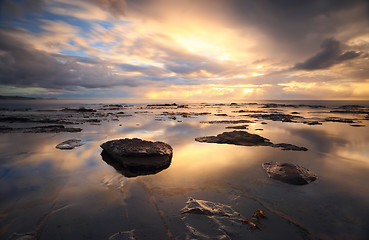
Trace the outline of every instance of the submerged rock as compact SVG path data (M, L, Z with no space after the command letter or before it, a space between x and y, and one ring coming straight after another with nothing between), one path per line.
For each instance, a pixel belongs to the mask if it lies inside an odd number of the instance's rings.
M300 166L288 163L276 162L267 162L262 164L262 166L266 171L269 177L273 179L281 181L289 184L298 185L304 185L314 181L318 178L317 177L316 175L305 168Z
M64 150L70 150L76 148L74 147L78 147L83 145L85 144L80 141L82 140L76 139L70 139L58 144L56 147L56 148Z
M212 201L199 200L191 198L189 198L184 208L180 211L181 215L188 214L200 215L213 216L228 217L232 217L241 220L241 214L233 210L232 207L220 203L210 202Z
M171 162L173 150L171 146L162 142L155 142L147 141L135 138L131 139L125 138L126 139L113 140L102 144L101 147L104 151L102 153L103 160L114 167L118 171L122 173L123 175L131 177L133 176L153 174L169 167Z
M189 198L185 205L185 207L180 210L180 218L184 223L188 231L184 232L179 239L245 239L245 236L250 236L249 233L256 229L262 230L260 220L266 217L266 213L259 209L255 211L251 218L247 219L239 212L235 211L231 206L216 202L202 200L198 200L193 198Z

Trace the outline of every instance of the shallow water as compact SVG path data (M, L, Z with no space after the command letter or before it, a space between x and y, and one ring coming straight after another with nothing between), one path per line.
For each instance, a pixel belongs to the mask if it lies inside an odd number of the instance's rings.
M326 108L318 109L305 106L299 107L277 107L281 112L289 114L295 111L306 118L320 119L328 117L352 118L364 127L354 127L342 122L324 122L320 125L273 121L250 118L234 112L242 109L270 111L274 110L262 108L262 104L237 106L192 104L187 108L170 107L147 109L146 105L129 105L123 110L127 116L116 118L107 117L97 126L87 122L73 126L83 128L83 132L69 133L0 133L0 239L127 239L166 239L369 239L369 209L369 129L365 114L346 114L330 113L331 108L347 104L342 102L317 102L311 103L277 102L287 104L316 104L330 106ZM100 144L113 139L136 137L147 140L167 142L174 150L171 166L158 174L128 178L122 175L102 160ZM258 134L269 139L274 143L284 142L308 148L308 152L284 151L266 146L239 146L226 144L202 143L194 141L196 137L216 135L234 129L224 129L231 124L209 124L200 122L212 120L234 120L247 119L256 121L249 124L248 132ZM260 220L261 230L250 231L248 226L213 216L185 216L180 213L189 198L207 201L230 207L244 218L249 218L259 208L267 213L267 218ZM293 163L307 168L318 175L318 180L305 186L290 185L269 178L261 165L269 160ZM72 138L81 139L85 144L72 150L61 150L54 147L58 144ZM176 115L176 119L171 119L162 112L208 112L212 114L186 117ZM2 111L3 115L27 115L40 114L31 110L14 112ZM71 105L54 103L32 108L59 109ZM73 107L84 106L98 109L101 105L85 105L73 103ZM26 123L0 123L2 125L19 127ZM214 116L224 112L228 116ZM360 102L367 107L369 102Z

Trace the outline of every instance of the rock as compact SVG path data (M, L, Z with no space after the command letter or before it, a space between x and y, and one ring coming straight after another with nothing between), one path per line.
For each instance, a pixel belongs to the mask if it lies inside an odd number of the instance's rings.
M0 126L0 133L9 133L14 131L14 128L9 127L5 126Z
M190 197L186 203L185 207L180 210L180 214L182 215L186 214L201 215L209 216L230 217L235 218L241 220L242 220L241 215L241 214L233 210L232 207L219 203L208 201L202 200L198 200Z
M323 124L317 121L305 121L302 123L309 125L321 125Z
M78 139L70 139L58 144L56 147L56 148L64 150L70 150L76 148L74 147L78 147L83 145L85 144L80 142L82 141Z
M352 109L365 108L365 106L359 105L344 105L337 108L346 109Z
M348 119L335 117L329 117L324 120L327 122L333 122L348 123L355 123L352 119Z
M350 114L368 114L369 112L368 110L332 110L329 112L334 113Z
M302 117L300 116L286 114L278 113L273 113L271 114L254 114L244 115L246 116L268 120L286 122L294 122L295 119L302 119Z
M237 111L233 111L231 112L238 113L245 113L249 111L243 110L239 110Z
M231 124L246 123L254 123L253 121L247 120L221 120L217 121L204 121L200 123L216 124Z
M85 113L89 113L96 112L96 110L83 107L81 107L77 109L69 108L65 108L60 111L74 112Z
M104 160L112 165L111 163L115 164L114 168L122 170L127 170L132 172L137 175L145 175L155 173L169 167L171 162L173 151L171 146L165 143L161 142L155 142L147 141L135 138L131 139L126 138L124 139L114 140L101 144L101 148L104 150L102 154Z
M24 133L49 133L68 132L80 132L83 130L80 128L66 128L62 125L49 125L45 126L41 126L28 128L23 128L25 129L20 128L19 130L23 130Z
M245 131L234 131L232 132L224 132L221 134L216 135L218 136L208 136L195 138L195 141L202 142L213 143L228 144L232 144L246 146L268 146L273 144L269 141L269 139L262 137L256 134L251 134Z
M1 119L0 117L0 122L7 122L12 123L16 122L21 123L40 123L57 124L76 124L75 122L63 120L64 119L46 119L48 118L42 119L34 119L23 117L2 117Z
M101 154L102 159L108 164L114 168L115 170L123 175L128 178L146 175L152 175L162 171L163 170L169 167L170 163L166 166L164 166L161 168L136 167L132 167L125 165L123 165L115 159L110 156L104 149ZM161 161L161 160L166 157L162 157L158 156L160 157L134 157L133 161L134 160L139 161L157 161L157 160Z
M217 113L219 114L213 114L216 116L227 116L229 115L222 113L224 114L221 113Z
M246 236L255 229L261 230L261 225L259 220L266 217L266 213L259 208L248 221L240 212L235 211L231 206L216 202L202 200L198 200L190 197L186 203L185 207L180 210L180 216L188 231L184 231L179 239L245 239Z
M277 144L273 144L272 147L279 148L281 148L281 150L285 150L302 151L308 151L308 149L304 147L299 147L291 144L285 143L281 143Z
M150 104L146 106L148 107L175 107L178 105L175 103L171 103L173 104Z
M246 113L269 113L267 111L255 110L244 110L241 112ZM247 114L246 116L248 116Z
M291 144L285 143L274 144L268 139L256 134L251 134L245 131L236 131L236 130L232 132L224 132L215 136L208 136L195 138L195 141L202 142L213 143L226 144L230 144L246 146L268 146L276 148L281 148L282 150L305 151L309 150L304 147L299 147Z
M317 177L316 175L305 168L300 166L288 163L276 162L267 162L262 164L262 166L266 171L269 177L273 179L281 181L289 184L298 185L304 185L314 181L318 178Z
M365 127L365 125L357 124L352 124L349 126L356 127Z
M9 123L18 122L22 123L31 122L35 122L32 119L24 117L1 117L0 120L0 122L11 122Z
M184 118L186 118L194 116L200 116L209 115L212 113L208 112L166 112L166 111L159 115L168 116L180 116Z
M248 125L240 125L238 126L227 126L226 129L247 129Z
M62 125L48 125L46 126L40 126L28 128L13 128L4 126L0 126L0 133L11 133L15 132L15 133L19 132L28 133L50 133L69 132L79 132L83 130L80 128L66 128Z

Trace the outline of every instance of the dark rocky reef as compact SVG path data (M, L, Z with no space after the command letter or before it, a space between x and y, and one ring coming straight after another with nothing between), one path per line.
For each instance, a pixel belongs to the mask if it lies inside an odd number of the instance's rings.
M80 128L67 128L62 125L48 125L46 126L39 126L27 128L15 128L4 126L0 126L0 133L15 133L19 132L26 133L50 133L69 132L80 132L83 130Z
M248 123L254 123L253 121L247 120L216 120L214 121L203 121L200 123L216 124L231 124Z
M60 111L74 112L83 113L87 113L96 112L96 110L94 109L87 108L81 107L77 109L69 108L65 108Z
M305 151L309 150L304 147L299 147L291 144L285 143L274 144L268 139L256 134L252 134L245 131L234 131L232 132L224 132L215 136L208 136L195 138L195 141L202 142L210 143L227 144L231 144L245 146L268 146L276 148L281 148L281 150Z
M132 177L142 175L154 174L170 166L173 152L172 147L166 143L160 142L155 142L147 141L135 138L131 139L126 138L124 139L114 140L101 144L101 148L103 148L102 156L103 160L114 167L119 172L128 177Z
M23 132L26 133L50 133L67 132L80 132L83 130L80 128L67 128L62 125L48 125L46 126L40 126L28 128L24 128Z
M262 166L266 171L269 177L273 179L281 181L289 184L298 185L304 185L314 181L317 179L317 176L309 170L303 167L296 165L288 163L276 162L267 162L262 164Z
M60 119L50 119L46 118L38 119L34 119L27 117L7 116L9 117L2 117L0 118L0 122L4 122L15 123L13 122L20 123L42 123L59 124L76 124L76 122L69 121Z

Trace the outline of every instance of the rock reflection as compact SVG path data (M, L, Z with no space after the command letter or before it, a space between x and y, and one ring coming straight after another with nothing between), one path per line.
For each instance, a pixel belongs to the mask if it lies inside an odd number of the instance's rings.
M160 160L162 161L165 159L168 163L169 164L159 167L155 168L135 167L127 167L114 160L104 149L101 153L101 155L102 159L108 164L112 166L116 171L120 173L124 176L128 178L146 175L153 175L158 173L165 169L169 168L169 167L171 163L171 156L165 155L160 156L140 157L129 157L131 161L135 159L138 161L156 161ZM169 162L168 160L169 157Z

